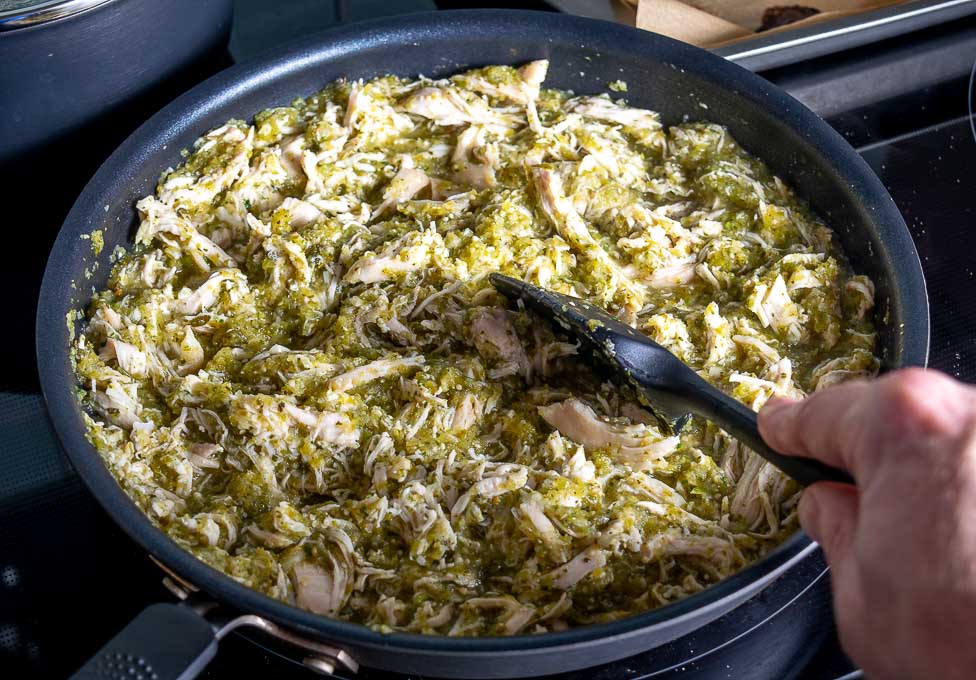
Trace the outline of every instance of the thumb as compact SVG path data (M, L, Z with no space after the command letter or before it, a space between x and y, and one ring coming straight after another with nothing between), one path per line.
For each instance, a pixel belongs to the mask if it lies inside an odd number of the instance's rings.
M802 495L799 506L799 516L802 527L811 537L821 545L829 564L833 567L846 560L854 539L859 505L858 490L851 485L821 482L808 487Z

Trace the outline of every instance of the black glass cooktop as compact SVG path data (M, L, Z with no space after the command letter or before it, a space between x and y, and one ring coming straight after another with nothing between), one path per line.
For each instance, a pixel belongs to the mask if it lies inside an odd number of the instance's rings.
M36 292L46 249L58 229L56 223L31 229L24 237L24 255L0 270L0 286L19 293L7 297L2 350L10 365L0 390L0 678L64 678L138 612L152 602L173 599L160 582L160 572L103 514L72 471L49 426L33 372L32 330ZM942 62L932 64L939 77L885 98L857 97L857 107L847 109L831 86L850 82L852 68L849 55L766 74L817 109L855 144L888 187L904 215L918 247L927 279L932 315L931 366L976 383L976 253L973 168L976 148L966 111L966 81L956 73L946 73ZM607 680L622 678L799 678L814 680L857 677L855 670L839 649L832 621L828 574L819 553L798 566L751 601L694 634L634 658L565 678ZM275 3L241 0L231 50L236 58L247 58L262 47L346 19L432 8L430 0L339 2L309 0ZM308 678L308 671L245 639L233 635L221 643L220 653L202 677L216 679L247 677ZM913 58L924 49L922 36L891 43L890 52ZM954 27L962 44L976 57L976 25ZM884 47L873 48L867 56L879 68L884 67ZM377 680L391 676L364 670L355 677Z

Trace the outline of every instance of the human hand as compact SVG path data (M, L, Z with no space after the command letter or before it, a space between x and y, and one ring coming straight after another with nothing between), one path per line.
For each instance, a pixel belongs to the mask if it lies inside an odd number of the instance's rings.
M872 381L852 381L817 393L801 401L773 399L759 412L759 431L770 446L785 454L808 456L851 471L858 487L825 482L814 484L804 491L799 508L800 522L809 535L820 543L832 570L832 584L838 630L845 651L872 678L976 678L976 402L976 389L933 371L905 368Z

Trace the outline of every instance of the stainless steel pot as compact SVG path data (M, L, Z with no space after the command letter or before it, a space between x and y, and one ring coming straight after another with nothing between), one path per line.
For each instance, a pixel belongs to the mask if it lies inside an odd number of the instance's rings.
M17 258L9 258L0 272L0 287L34 297L50 246L74 199L111 151L151 114L194 85L230 64L226 50L231 26L233 0L0 0L0 194L4 207L4 224L17 234ZM5 323L11 338L11 354L18 357L31 353L33 319L25 305L8 314ZM17 362L4 372L5 384L19 389L35 389L35 370L29 362Z
M77 140L71 138L99 122L109 138L88 141L87 147L102 149L92 170L133 127L186 86L216 71L212 66L222 66L232 19L232 0L3 0L0 4L0 168L6 168L41 151L65 146Z

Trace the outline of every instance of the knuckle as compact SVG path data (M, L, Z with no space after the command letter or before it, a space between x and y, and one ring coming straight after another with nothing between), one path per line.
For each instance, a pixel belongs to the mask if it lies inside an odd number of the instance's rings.
M795 407L796 410L794 418L795 422L802 425L812 420L816 419L816 414L820 408L819 399L821 395L815 393L800 401Z
M881 392L882 400L881 406L887 422L897 430L933 432L943 431L945 424L945 413L941 406L943 400L935 397L944 386L944 378L920 369L911 368L894 373L884 378Z
M829 419L829 413L826 409L826 399L830 398L826 391L813 395L801 401L797 407L795 418L795 430L794 435L797 440L797 446L801 449L800 453L815 456L831 442L832 424L824 421Z
M886 375L882 381L890 398L897 400L899 404L911 406L918 399L919 393L926 389L930 386L930 377L925 371L914 368L909 368Z
M792 453L808 455L810 446L808 433L815 428L812 427L813 415L817 407L813 402L813 397L808 397L796 405L790 429L783 438L787 441Z

